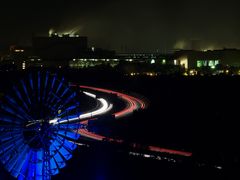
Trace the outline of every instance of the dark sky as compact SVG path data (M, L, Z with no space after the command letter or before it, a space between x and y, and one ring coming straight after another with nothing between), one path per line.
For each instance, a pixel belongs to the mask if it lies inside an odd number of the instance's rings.
M239 0L229 0L223 2L219 0L184 0L178 1L174 0L94 0L62 1L46 0L18 1L1 2L0 7L0 20L1 24L0 37L0 44L13 43L30 43L32 33L48 35L48 30L52 28L59 32L66 32L74 29L79 30L78 34L88 36L92 45L120 50L122 46L126 47L131 50L139 51L144 49L151 51L158 49L162 51L173 48L185 48L189 47L190 41L194 39L201 40L202 48L240 47L240 4Z

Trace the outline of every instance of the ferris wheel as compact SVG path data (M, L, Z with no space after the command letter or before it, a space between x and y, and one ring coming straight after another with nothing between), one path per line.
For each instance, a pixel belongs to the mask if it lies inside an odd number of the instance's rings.
M76 93L69 88L64 78L59 78L56 73L40 72L33 72L28 74L14 85L12 89L8 91L5 94L0 105L0 162L9 173L14 177L20 179L35 179L46 180L51 179L51 176L58 174L60 169L66 166L66 161L72 157L72 152L77 146L75 143L80 136L77 132L81 125L80 123L70 123L69 119L78 119L80 116L79 103L76 99Z

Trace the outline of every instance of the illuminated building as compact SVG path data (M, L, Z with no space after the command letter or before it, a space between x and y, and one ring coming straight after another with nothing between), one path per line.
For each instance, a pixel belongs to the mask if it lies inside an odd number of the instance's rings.
M61 36L57 34L55 34L49 37L47 36L39 37L33 37L32 42L33 49L35 55L39 56L44 59L49 59L62 60L71 59L82 55L85 54L88 49L88 41L87 37L64 35Z
M221 64L222 65L227 66L240 67L240 50L236 49L225 49L221 50L217 50L201 51L185 50L177 51L174 56L175 56L174 64L183 66L186 69L190 69L206 67L210 67L211 69L215 69L217 65Z

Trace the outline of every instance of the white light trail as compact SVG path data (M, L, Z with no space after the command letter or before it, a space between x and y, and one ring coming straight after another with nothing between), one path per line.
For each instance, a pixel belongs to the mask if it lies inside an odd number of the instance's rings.
M83 91L84 94L90 97L95 98L96 98L96 95L85 91Z
M107 107L110 107L108 103L105 99L101 98L98 98L100 99L96 99L101 103L101 108L95 111L80 115L79 119L80 117L80 119L91 118L94 116L100 115L106 113L108 109L109 110L111 110Z
M52 120L49 121L50 124L64 123L68 122L75 121L88 118L91 118L95 116L101 115L111 110L113 106L113 105L108 103L104 98L96 98L97 96L95 94L84 91L83 93L88 96L93 98L100 102L100 108L94 111L82 114L78 117L72 118L66 120L58 121L62 119L58 118L56 118Z

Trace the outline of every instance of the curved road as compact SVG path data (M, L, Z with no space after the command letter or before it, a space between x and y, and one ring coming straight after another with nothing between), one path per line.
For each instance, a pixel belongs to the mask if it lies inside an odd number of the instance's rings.
M80 86L81 89L85 89L84 93L90 97L95 98L101 102L101 107L93 112L90 112L86 114L80 115L80 119L87 119L85 120L80 123L87 125L89 120L93 120L96 116L107 113L112 107L114 105L107 103L106 99L100 98L96 98L97 97L95 94L87 92L87 90L92 90L97 92L101 92L110 94L114 94L121 99L127 103L127 106L123 109L121 111L115 112L113 114L116 118L120 118L129 114L136 110L143 109L145 109L146 106L143 100L137 98L132 96L115 91L110 90L101 88L86 86ZM110 142L123 143L124 141L125 140L111 138L91 132L86 128L78 130L80 131L77 132L83 136L84 136L94 140L101 141L106 140ZM156 146L149 146L145 149L151 152L156 152L172 154L176 155L189 157L193 154L190 152L176 150L164 148ZM133 148L137 148L141 147L141 145L136 143L131 144L132 149ZM90 119L86 118L92 118Z

